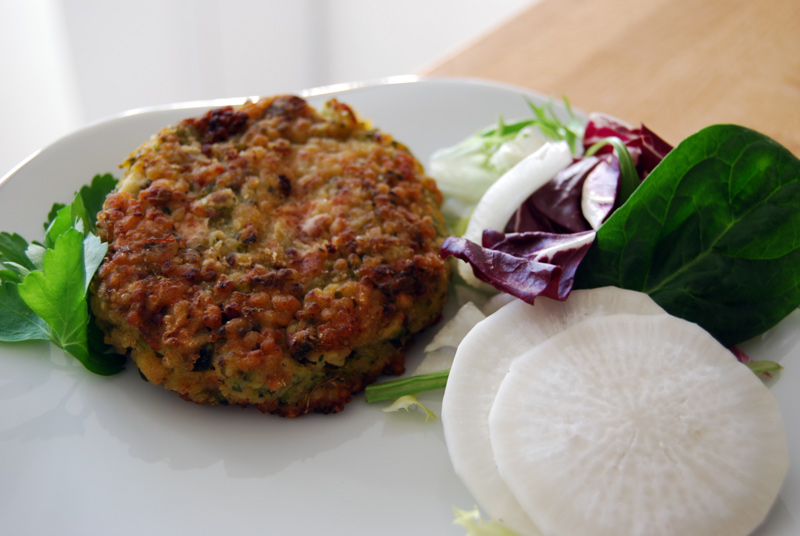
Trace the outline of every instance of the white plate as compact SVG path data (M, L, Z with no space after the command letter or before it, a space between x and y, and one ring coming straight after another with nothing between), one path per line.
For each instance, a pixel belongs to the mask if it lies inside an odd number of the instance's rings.
M452 525L452 506L469 509L475 503L451 469L439 421L425 423L417 414L383 414L380 404L368 406L360 395L338 415L313 415L291 420L228 407L210 408L184 402L174 394L143 382L131 364L124 373L110 378L98 377L44 342L0 345L0 534L250 534L457 535L465 532ZM0 181L0 230L19 233L29 239L41 239L43 221L53 201L69 202L75 190L99 172L114 172L129 153L161 127L220 104L236 104L242 100L187 104L137 111L91 125L38 152ZM539 96L516 88L466 80L422 80L406 77L377 84L359 84L301 92L317 105L332 95L356 107L364 116L408 145L424 163L436 148L453 144L502 115L507 118L529 116L524 96L538 100ZM797 312L769 334L745 346L753 357L782 361L787 368L772 388L783 409L793 462L783 492L759 536L788 536L798 534L800 503L800 393L800 316ZM420 398L439 414L441 395L433 393ZM419 356L411 353L408 366L412 369Z

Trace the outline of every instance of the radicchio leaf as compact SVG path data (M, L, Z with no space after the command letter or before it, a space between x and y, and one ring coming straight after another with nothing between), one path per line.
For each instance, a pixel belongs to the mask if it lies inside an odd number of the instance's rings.
M620 174L620 164L614 153L607 153L600 156L593 156L576 159L570 166L560 172L549 182L543 186L522 203L505 228L505 232L531 232L536 231L561 234L576 233L598 228L613 211L619 188Z
M506 232L531 232L536 231L563 234L585 231L590 229L581 213L581 194L586 176L599 161L596 157L575 159L571 165L559 172L547 183L541 187L523 202L505 228Z
M581 212L591 228L597 230L609 216L615 207L620 184L620 162L613 153L608 153L596 158L599 160L586 177L583 185L581 199Z
M666 155L672 150L672 146L654 133L643 124L638 129L616 118L601 113L591 113L589 118L584 135L583 145L587 148L606 138L617 137L621 139L628 149L641 179L645 178ZM614 149L609 146L599 150L597 154L609 153Z
M448 237L444 242L441 249L442 258L453 256L470 264L476 277L498 289L532 304L539 295L562 301L566 299L572 288L575 271L594 240L595 232L590 231L568 234L559 234L539 232L510 233L506 234L492 230L485 230L482 237L482 245L457 237Z

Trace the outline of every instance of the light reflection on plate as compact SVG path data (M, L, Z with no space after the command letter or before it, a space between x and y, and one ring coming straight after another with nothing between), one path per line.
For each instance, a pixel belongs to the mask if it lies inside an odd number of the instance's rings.
M289 420L237 408L197 406L142 381L131 364L123 374L109 378L95 376L46 343L1 344L0 348L0 529L8 534L210 534L214 533L399 535L418 534L464 534L452 524L452 506L469 509L475 503L452 471L439 422L404 413L384 414L379 405L368 406L359 395L341 414ZM468 80L420 80L415 77L400 77L376 83L357 83L299 92L317 106L332 95L355 107L359 113L409 147L425 163L436 148L451 145L502 116L509 119L530 116L524 96L538 101L542 97L516 88ZM117 164L159 128L219 105L240 103L242 98L139 110L93 124L43 149L0 180L0 230L19 233L30 240L41 238L43 221L53 201L65 202L96 173L117 171ZM755 358L779 360L787 367L771 388L782 405L793 462L780 499L758 536L789 536L798 533L800 501L800 420L795 409L800 405L800 313L795 313L775 330L743 346ZM422 394L421 400L439 414L440 393ZM412 370L420 355L411 352L408 368Z

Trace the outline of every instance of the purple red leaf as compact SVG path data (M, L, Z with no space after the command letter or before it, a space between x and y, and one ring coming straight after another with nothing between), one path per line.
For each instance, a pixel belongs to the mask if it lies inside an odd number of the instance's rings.
M500 290L532 304L535 298L541 295L564 301L569 294L577 267L590 247L595 235L594 231L566 234L536 232L512 233L505 234L498 231L485 230L482 239L482 245L457 237L448 237L442 245L441 254L443 258L450 256L469 262L476 277Z

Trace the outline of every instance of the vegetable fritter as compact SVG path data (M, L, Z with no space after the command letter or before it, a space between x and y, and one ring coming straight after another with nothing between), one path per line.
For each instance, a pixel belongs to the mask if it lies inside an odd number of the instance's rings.
M404 352L413 335L438 320L447 297L448 269L437 253L445 232L440 192L408 149L388 135L359 120L347 105L331 99L319 113L297 96L279 96L215 110L161 130L124 162L124 175L98 215L98 231L110 249L92 284L92 309L109 342L121 353L129 353L145 379L179 393L185 399L204 404L256 405L261 411L293 417L310 412L338 412L360 390L384 373L397 374L404 370Z

